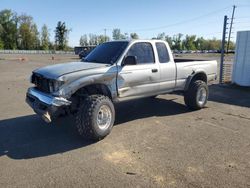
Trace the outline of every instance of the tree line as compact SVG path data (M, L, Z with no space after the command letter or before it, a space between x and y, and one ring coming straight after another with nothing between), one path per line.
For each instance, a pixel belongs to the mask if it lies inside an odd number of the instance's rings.
M199 51L208 50L220 50L221 48L221 40L219 40L215 38L210 39L206 39L203 37L198 37L195 35L184 35L180 33L177 34L172 36L167 35L163 32L156 35L158 36L151 38L154 39L165 40L169 44L171 49L174 50L201 50ZM106 41L110 41L111 40L108 36L92 34L85 34L83 35L82 35L79 42L80 46L97 45L98 45ZM112 39L115 40L138 39L139 39L139 35L136 33L122 33L120 29L117 28L112 30ZM229 50L233 50L235 46L234 42L230 42L229 45Z
M90 33L91 34L85 34L81 36L79 42L80 46L97 45L111 40L109 36L103 35L98 35ZM123 40L131 38L134 39L139 39L139 37L137 33L130 33L130 35L127 33L122 34L120 29L116 28L117 29L113 29L112 34L112 39L115 40Z
M111 40L109 36L105 35L98 35L91 33L89 34L85 34L80 37L79 44L81 46L98 45ZM131 34L126 33L122 33L120 29L116 28L112 30L112 40L119 40L134 39L139 39L139 35L136 33L129 33Z
M152 38L155 39L159 39L167 41L170 46L171 49L174 50L189 50L193 51L197 50L201 51L208 50L220 50L221 48L221 40L216 39L215 37L211 39L206 39L203 37L198 37L195 35L186 35L184 36L183 34L179 33L173 36L165 35L164 31L163 33L158 34L157 37ZM235 46L234 42L230 41L229 44L229 50L233 50L235 47Z
M23 50L68 50L68 35L70 31L64 22L59 21L56 26L54 32L55 34L53 43L50 39L50 34L49 29L45 23L42 27L40 31L39 31L35 22L34 21L32 16L24 14L19 15L11 10L7 9L0 11L0 49L5 49L16 50L14 49Z

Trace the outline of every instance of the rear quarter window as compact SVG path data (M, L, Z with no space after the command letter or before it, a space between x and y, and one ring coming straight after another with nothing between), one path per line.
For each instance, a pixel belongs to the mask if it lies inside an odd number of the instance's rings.
M157 42L156 44L156 48L158 53L159 62L161 63L165 63L169 62L170 58L169 60L169 56L167 48L165 44L161 42Z

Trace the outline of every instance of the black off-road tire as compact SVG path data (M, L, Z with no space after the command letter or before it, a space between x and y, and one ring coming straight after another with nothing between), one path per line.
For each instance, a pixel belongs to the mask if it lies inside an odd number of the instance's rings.
M192 82L189 87L187 91L184 94L184 99L185 103L188 107L189 109L194 110L198 110L202 108L206 105L208 97L208 93L209 93L207 84L203 81L199 80L195 80L197 81ZM206 91L206 98L204 103L200 104L197 99L198 91L202 88L204 88Z
M84 99L80 107L75 116L76 123L76 127L80 135L85 138L93 140L101 140L111 132L114 123L115 117L115 112L113 104L109 97L101 95L90 95ZM111 121L109 125L106 129L101 129L98 125L97 120L97 116L100 109L103 105L107 106L110 108L111 114Z

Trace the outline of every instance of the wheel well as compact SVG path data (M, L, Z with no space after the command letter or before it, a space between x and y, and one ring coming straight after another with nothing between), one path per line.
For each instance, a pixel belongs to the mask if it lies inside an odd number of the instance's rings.
M87 95L91 95L98 94L102 95L107 96L112 100L112 96L110 91L108 87L104 84L91 84L93 85L88 85L81 88L76 91L74 95L77 96L81 96L83 97Z
M107 86L103 84L91 84L93 85L88 85L83 87L79 89L72 95L70 99L72 103L71 102L70 109L69 109L71 113L75 113L79 107L79 106L85 97L90 96L88 95L93 95L97 94L106 96L110 98L112 102L112 96L110 91L108 87L109 86Z
M197 80L205 81L203 82L207 83L207 75L204 73L197 73L197 74L192 77L194 78L192 78L190 83Z
M207 75L203 72L199 72L201 73L198 73L193 76L188 78L185 86L184 91L188 90L190 84L195 81L198 80L205 81L203 82L207 83Z

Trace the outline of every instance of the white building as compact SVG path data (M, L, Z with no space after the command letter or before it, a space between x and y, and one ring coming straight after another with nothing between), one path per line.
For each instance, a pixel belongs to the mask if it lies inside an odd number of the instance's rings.
M237 31L236 48L234 61L233 74L232 81L238 85L243 86L250 86L250 31L239 31L238 33Z

